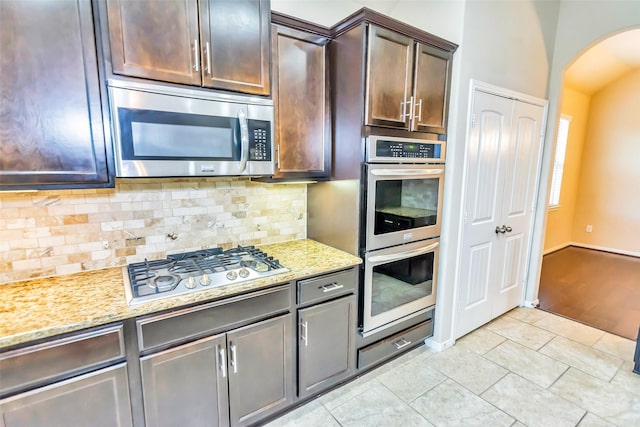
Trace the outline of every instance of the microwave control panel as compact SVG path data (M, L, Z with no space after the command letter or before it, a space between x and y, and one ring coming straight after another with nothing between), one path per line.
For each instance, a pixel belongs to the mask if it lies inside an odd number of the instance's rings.
M272 161L271 123L267 121L253 120L248 120L249 140L249 160L254 161Z

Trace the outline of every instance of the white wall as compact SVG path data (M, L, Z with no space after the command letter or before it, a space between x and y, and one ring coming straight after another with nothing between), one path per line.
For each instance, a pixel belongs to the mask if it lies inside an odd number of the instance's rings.
M526 0L508 2L476 0L467 2L463 27L463 37L461 45L463 54L459 64L459 97L452 106L451 116L455 118L450 125L448 145L443 228L443 242L441 252L440 284L438 298L438 309L433 340L441 346L452 345L456 305L455 287L458 282L458 262L461 240L464 177L470 78L541 98L546 98L551 53L556 27L558 2Z
M531 301L537 300L541 267L546 217L545 213L548 191L544 191L548 186L548 180L554 145L554 138L559 118L559 110L562 93L564 69L569 65L591 46L613 34L629 29L640 27L640 0L615 1L605 0L563 0L560 4L556 37L553 52L553 58L549 83L549 117L543 155L541 189L538 198L532 248L532 256L529 273L526 300Z

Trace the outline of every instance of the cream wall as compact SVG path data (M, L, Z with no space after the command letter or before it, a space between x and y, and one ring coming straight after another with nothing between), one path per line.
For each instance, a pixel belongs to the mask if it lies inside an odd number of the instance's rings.
M590 96L565 86L560 110L561 114L571 116L571 121L568 136L564 171L562 179L559 207L548 210L544 247L546 253L569 245L573 240L572 235L575 207L581 168L582 157L589 112Z
M573 241L589 246L640 254L640 69L636 69L620 78L592 96L583 154L579 188L578 188L572 237ZM585 230L587 224L592 225L593 231L589 234Z

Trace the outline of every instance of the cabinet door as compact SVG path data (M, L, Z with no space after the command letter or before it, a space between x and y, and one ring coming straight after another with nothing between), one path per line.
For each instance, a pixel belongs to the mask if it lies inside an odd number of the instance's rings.
M269 414L282 409L293 401L293 353L291 323L293 315L289 314L238 329L227 334L227 340L229 355L229 383L230 417L232 426L250 424Z
M138 0L134 1L118 0L108 0L107 4L109 32L113 72L119 74L178 83L201 85L201 73L197 0L177 0L173 1L153 0Z
M2 50L0 57L0 176L0 189L48 188L51 184L61 187L112 186L107 165L109 148L105 142L91 2L74 0L27 1L1 0L0 5L0 43Z
M0 423L7 427L67 427L71 426L118 427L131 426L132 423L126 365L121 364L28 392L0 401Z
M200 0L200 24L203 47L203 86L267 96L270 92L269 66L270 56L270 2L266 0Z
M299 349L298 356L299 376L298 381L300 398L327 388L351 374L355 368L355 351L354 334L356 326L355 313L356 298L352 295L340 299L299 310L298 315L299 338L298 343Z
M416 53L414 73L414 100L412 126L412 130L444 134L446 130L451 64L451 54L420 43L416 43Z
M413 41L409 38L389 30L370 25L368 35L367 91L366 112L366 125L390 127L404 129L409 129L409 118L411 114L410 86L411 82L411 69L413 62Z
M228 424L228 413L226 357L225 335L217 335L145 357L141 358L141 365L144 405L145 419L148 426L160 427L191 426L223 426Z
M274 69L274 94L276 124L275 135L278 152L276 178L328 178L330 173L331 145L327 67L326 39L311 38L304 33L281 28L274 28L275 33L273 53Z

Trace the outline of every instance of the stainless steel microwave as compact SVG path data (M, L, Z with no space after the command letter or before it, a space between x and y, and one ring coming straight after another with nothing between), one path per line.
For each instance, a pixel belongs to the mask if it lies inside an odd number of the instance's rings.
M261 176L274 174L274 109L272 100L253 96L234 95L210 91L134 81L110 79L107 84L112 121L116 177L225 176Z

